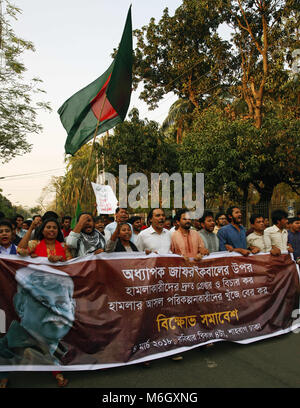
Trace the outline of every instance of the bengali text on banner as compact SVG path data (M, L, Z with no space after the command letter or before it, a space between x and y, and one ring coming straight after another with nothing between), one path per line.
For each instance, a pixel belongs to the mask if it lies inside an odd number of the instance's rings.
M247 343L286 333L300 326L292 317L292 312L299 307L298 289L299 281L297 266L288 253L276 257L267 254L244 257L231 253L220 253L206 257L199 262L187 262L181 256L134 253L104 254L79 258L63 263L54 264L43 258L21 258L17 256L0 256L0 371L35 370L79 370L98 369L132 364L164 357L217 341L228 341Z

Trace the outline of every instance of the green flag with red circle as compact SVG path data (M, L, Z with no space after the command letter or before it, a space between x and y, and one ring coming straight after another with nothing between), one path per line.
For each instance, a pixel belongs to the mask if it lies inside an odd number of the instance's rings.
M131 6L130 6L120 44L116 56L110 66L101 76L69 98L59 109L58 112L62 123L67 132L67 139L65 145L65 153L74 155L80 148L94 137L95 133L98 135L112 128L125 119L130 102L132 86L132 33Z

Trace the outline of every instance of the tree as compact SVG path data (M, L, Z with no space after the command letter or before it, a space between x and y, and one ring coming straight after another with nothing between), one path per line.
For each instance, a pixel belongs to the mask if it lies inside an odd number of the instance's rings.
M260 195L260 201L269 204L271 200L275 186L283 182L287 184L300 195L300 170L298 157L300 153L300 124L299 120L269 114L259 130L253 126L251 120L236 119L232 120L231 115L224 115L223 109L212 107L195 116L192 130L185 135L179 156L181 172L191 171L205 173L205 192L207 196L222 196L225 192L230 199L245 205L248 198L249 188L252 183Z
M32 43L16 36L11 25L11 20L16 19L21 10L14 6L7 0L5 0L6 8L6 13L0 16L0 50L1 56L0 60L1 64L0 69L0 161L6 162L18 155L25 154L31 150L31 145L26 141L26 136L31 133L39 133L42 129L41 125L37 123L37 115L39 109L50 109L49 104L42 102L34 102L33 95L45 92L39 88L41 80L37 78L33 78L29 83L24 81L23 74L26 69L22 62L20 62L20 56L26 51L34 51L34 47Z
M16 214L20 214L24 216L24 218L30 218L32 215L37 214L41 211L40 207L37 207L29 209L20 205L17 206L12 204L10 200L6 198L3 194L1 194L2 190L0 188L0 211L4 213L6 218L11 219L9 218L13 218Z
M79 151L73 156L66 157L66 173L64 176L56 177L52 177L50 184L44 188L40 200L40 204L45 209L44 200L49 196L53 199L47 206L47 208L57 212L60 215L74 215L75 213L78 200L80 200L82 210L92 212L94 209L95 197L90 182L96 182L97 166L97 157L99 154L97 142L92 153L90 164L88 168L87 167L93 144L89 143L81 147ZM86 183L83 182L86 176Z
M191 114L194 109L193 104L189 100L185 99L179 99L173 103L170 108L167 118L163 121L162 126L162 130L167 133L175 129L176 133L176 143L178 144L182 143L183 136L184 132L188 126L190 121Z
M162 97L169 92L173 92L180 98L189 100L195 108L207 105L215 98L231 83L230 79L235 66L235 62L230 53L230 44L219 37L217 30L224 19L214 3L203 0L183 0L182 4L175 12L174 16L170 16L166 8L161 19L156 25L154 17L149 24L136 31L137 45L135 52L135 77L136 83L143 82L144 88L140 96L152 109L156 108Z
M204 173L205 193L206 199L213 197L222 197L227 196L230 200L247 201L247 196L248 188L255 170L249 162L247 157L244 152L240 150L242 143L241 137L245 137L246 134L252 133L253 127L249 122L241 121L232 121L230 117L224 116L224 111L215 107L213 107L200 113L194 119L192 129L186 134L181 147L179 157L181 172L193 172ZM259 167L254 162L254 166Z
M6 197L0 193L0 211L4 213L6 218L12 217L14 215L14 211L12 203ZM2 191L1 189L0 191Z
M124 122L116 127L114 131L114 135L104 139L102 151L104 155L105 170L118 177L120 164L127 164L128 174L141 172L149 176L153 173L167 172L171 174L178 169L177 162L176 148L175 144L167 142L163 134L160 130L157 122L139 118L139 111L135 108L129 112L129 120Z
M297 1L291 0L225 0L219 7L220 12L224 15L226 20L232 27L235 33L233 37L234 44L237 48L237 56L240 60L241 73L239 89L241 98L246 102L248 109L247 117L253 119L256 128L261 128L263 121L263 116L266 111L266 99L282 100L282 91L289 78L286 64L293 65L291 56L294 50L300 46L296 36L290 35L296 31L299 20L299 5Z

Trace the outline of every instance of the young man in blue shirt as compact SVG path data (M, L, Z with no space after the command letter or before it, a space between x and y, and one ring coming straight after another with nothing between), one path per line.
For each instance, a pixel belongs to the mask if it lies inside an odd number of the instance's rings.
M300 217L296 217L290 220L290 228L288 232L288 243L292 245L293 250L293 254L295 261L299 262L300 260Z
M246 235L246 231L242 224L242 214L240 208L236 206L232 206L228 208L226 213L227 219L228 217L229 224L223 227L218 231L217 235L219 239L220 247L220 251L231 251L237 252L244 256L249 256L250 252L247 248Z

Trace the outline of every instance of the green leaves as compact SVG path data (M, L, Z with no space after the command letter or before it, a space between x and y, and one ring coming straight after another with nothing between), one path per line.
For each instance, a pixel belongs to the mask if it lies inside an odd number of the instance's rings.
M208 7L207 1L195 0L183 0L182 4L175 12L174 16L170 16L166 8L160 21L156 24L154 19L151 19L149 25L135 31L137 39L137 47L135 51L135 83L143 82L144 88L140 95L141 99L145 100L151 109L156 108L163 96L169 92L174 92L179 98L188 99L197 107L207 103L212 96L217 93L220 86L229 83L234 63L229 52L231 46L219 37L217 30L222 21L222 17L212 1ZM231 64L231 70L227 70L229 60Z
M139 113L137 109L133 109L129 114L130 121L126 121L115 128L114 135L105 139L103 149L105 160L105 170L112 173L117 176L119 172L118 164L127 164L128 168L128 174L133 173L141 172L148 175L152 172L162 172L164 171L172 173L177 169L176 152L172 144L167 143L162 133L159 129L158 123L145 119L143 120L139 118Z
M41 101L34 102L33 98L33 94L39 94L45 92L38 87L41 81L37 77L25 82L22 75L26 68L19 58L25 50L29 50L34 51L34 45L29 41L23 39L16 36L11 26L11 18L16 19L21 10L14 6L8 1L6 1L6 17L0 16L0 46L5 57L0 68L0 162L6 162L18 155L24 154L30 151L32 147L26 140L26 135L34 133L39 133L42 128L36 121L38 109L43 109L50 110L49 103Z
M300 168L298 159L300 154L300 124L299 120L271 114L265 116L262 129L256 129L249 120L233 120L220 109L213 107L208 110L194 115L193 129L186 134L180 151L179 160L182 171L201 172L205 174L205 193L210 194L221 195L226 191L231 199L241 200L241 192L248 188L251 183L255 185L256 189L264 196L267 189L271 195L274 188L279 182L286 182L295 192L300 186Z

